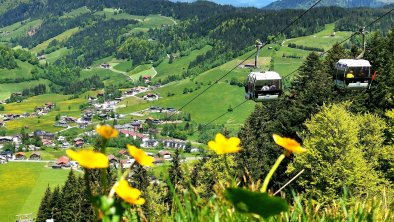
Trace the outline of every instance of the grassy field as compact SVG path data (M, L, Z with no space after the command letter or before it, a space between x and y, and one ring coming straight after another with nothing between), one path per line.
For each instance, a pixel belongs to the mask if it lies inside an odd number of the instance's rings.
M327 50L332 47L335 43L340 42L349 37L352 33L353 32L336 32L336 35L332 37L333 36L329 36L334 33L334 30L335 24L328 24L323 31L317 33L313 35L302 37L291 39L284 42L286 46L290 43L294 43L298 45L301 45L310 47L314 47L323 48Z
M12 92L20 92L24 89L33 87L39 84L49 84L50 81L49 80L39 79L41 80L36 80L32 81L17 83L8 83L0 84L0 100L8 99Z
M61 48L51 53L45 55L46 57L46 59L44 60L40 60L45 63L46 60L48 62L51 63L55 62L58 59L70 53L72 49L67 49L66 47L62 47L64 48Z
M31 21L27 20L20 22L18 22L6 27L0 28L0 42L9 42L12 38L16 38L20 37L27 36L27 32L41 25L42 21L41 19L36 19L38 20L33 20Z
M31 49L31 50L33 53L37 53L47 48L50 42L54 40L61 42L67 39L74 34L79 31L79 27L75 27L77 28L70 29L58 35L43 42Z
M74 18L79 16L83 14L89 13L90 11L90 9L89 9L85 6L82 7L71 11L72 12L65 13L59 18Z
M8 222L15 221L15 216L18 214L23 214L32 213L33 217L35 217L42 197L48 185L52 188L59 185L63 185L69 172L68 170L56 170L46 167L46 163L28 163L10 162L6 164L0 165L0 196L3 198L0 198L0 215L1 221Z
M119 62L117 65L116 64L113 68L120 71L125 72L127 72L131 70L133 65L132 62L133 61L121 61L123 62Z
M85 95L92 92L89 92L84 94L79 98L69 100L70 95L48 94L42 95L28 98L20 103L4 104L5 110L0 113L2 114L11 113L20 114L26 112L32 113L35 107L42 106L47 102L51 102L56 104L56 108L50 112L46 115L39 117L32 117L16 119L16 120L7 121L6 125L7 129L7 134L12 135L19 132L22 127L28 127L27 131L32 132L32 131L41 129L50 132L55 132L65 128L54 126L56 114L65 115L75 117L80 117L80 111L79 106L87 102Z
M0 69L0 79L4 79L7 78L11 79L20 78L28 78L32 77L31 72L31 71L34 67L34 66L27 62L23 62L19 60L16 60L18 65L18 67L14 69Z
M199 50L195 50L190 53L190 55L177 58L172 62L174 63L169 64L169 60L166 56L163 61L163 62L159 64L156 68L156 69L158 73L156 77L154 78L163 78L169 75L181 75L183 71L187 69L189 65L190 62L196 59L196 57L205 53L211 49L213 48L210 46L206 46Z
M81 73L81 79L85 79L90 77L94 75L98 75L103 82L107 86L112 84L116 84L127 81L130 81L126 76L120 73L115 72L108 69L93 67L94 68L82 70Z

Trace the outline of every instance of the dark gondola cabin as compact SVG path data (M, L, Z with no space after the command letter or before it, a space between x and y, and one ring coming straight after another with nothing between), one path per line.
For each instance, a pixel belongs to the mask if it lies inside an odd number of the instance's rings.
M251 72L248 76L247 82L245 86L246 93L245 98L251 100L258 102L266 100L272 100L277 99L282 93L282 84L280 75L278 73L271 71L265 72Z
M363 89L368 87L370 83L371 77L370 69L371 65L368 60L356 59L342 59L337 62L336 67L335 84L340 87L350 89Z

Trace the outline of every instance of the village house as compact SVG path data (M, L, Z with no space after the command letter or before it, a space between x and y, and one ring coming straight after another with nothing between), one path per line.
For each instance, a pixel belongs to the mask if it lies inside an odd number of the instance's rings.
M24 152L17 152L15 155L15 160L24 160L26 157Z
M142 140L141 147L145 148L152 147L156 147L160 144L159 143L156 139L143 138Z
M148 101L152 101L160 99L159 98L159 94L151 93L147 93L144 97L143 95L143 99Z
M0 154L0 156L1 156L7 159L12 159L13 156L12 151L8 150L4 151L3 150Z
M74 141L74 146L80 148L84 145L84 140L81 138L75 138Z
M113 164L118 162L116 157L115 156L111 154L112 155L108 155L107 157L109 161L109 163Z
M158 155L166 160L171 160L172 158L172 154L168 151L163 150L159 151Z
M163 146L167 148L169 148L184 149L186 146L186 141L175 139L164 139L166 140L162 140Z
M61 156L61 157L57 159L56 164L59 166L64 167L68 167L69 165L69 158L66 156Z
M63 120L59 120L61 121L57 121L54 125L54 126L67 128L69 126L67 122Z
M118 153L123 156L129 156L128 150L125 149L121 149Z
M100 65L101 68L108 69L111 67L108 63L104 63Z
M54 147L56 144L52 141L54 140L48 139L42 139L43 146L52 147Z
M39 152L34 152L30 155L29 160L41 160L41 156Z
M44 139L53 140L55 138L55 134L54 133L50 133L42 130L37 130L33 132L33 135L38 137L42 140Z

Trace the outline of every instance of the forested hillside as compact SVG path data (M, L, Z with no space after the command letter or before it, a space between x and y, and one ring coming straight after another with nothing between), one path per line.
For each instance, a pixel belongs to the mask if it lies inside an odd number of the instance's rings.
M394 18L391 7L363 8L318 7L307 11L299 9L275 10L224 6L205 1L190 3L176 3L164 0L32 0L9 2L0 8L0 115L0 134L4 140L14 139L1 145L8 151L31 154L38 149L58 167L74 167L78 173L72 170L63 188L48 187L37 210L37 222L51 217L56 221L102 220L107 221L268 221L336 221L393 220L394 176L393 134L394 130ZM376 73L367 88L351 90L338 87L334 82L337 60L355 58L363 48L362 36L357 31L366 25L366 50L363 57L371 63L371 74ZM279 72L283 92L275 100L259 102L245 100L244 86L250 71L268 71ZM349 7L381 5L379 1L347 1ZM63 159L65 154L80 165L61 166L55 158ZM24 206L15 205L7 214L12 219ZM292 1L294 7L308 7L311 1ZM256 40L263 44L255 66ZM326 1L335 4L342 4L346 1Z
M394 3L394 1L390 0L327 0L322 2L320 6L335 6L348 8L367 7L380 7L385 5ZM310 0L296 0L298 1L290 0L279 0L273 2L264 8L270 9L274 9L279 10L277 9L300 8L307 8L312 6L316 1Z

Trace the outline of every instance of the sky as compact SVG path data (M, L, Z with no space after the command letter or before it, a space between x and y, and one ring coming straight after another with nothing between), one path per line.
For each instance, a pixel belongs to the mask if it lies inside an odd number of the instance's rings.
M225 4L244 7L251 6L259 8L263 7L269 4L270 3L276 1L274 0L209 0L211 1L220 4ZM171 0L173 1L188 2L192 2L196 0Z

